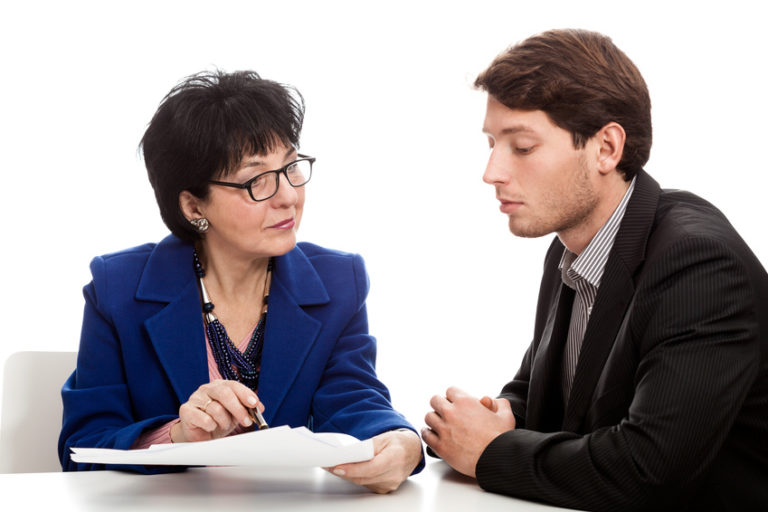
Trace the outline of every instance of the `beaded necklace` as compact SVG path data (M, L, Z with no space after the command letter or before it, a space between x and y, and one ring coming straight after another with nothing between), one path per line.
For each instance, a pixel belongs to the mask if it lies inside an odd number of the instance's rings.
M213 312L214 306L209 297L203 281L205 272L201 264L196 249L193 254L193 260L194 268L199 284L206 331L214 358L222 377L228 380L235 380L244 384L254 391L257 389L263 348L267 309L273 263L270 258L267 268L264 293L264 304L261 316L245 351L241 353L231 340L224 327Z

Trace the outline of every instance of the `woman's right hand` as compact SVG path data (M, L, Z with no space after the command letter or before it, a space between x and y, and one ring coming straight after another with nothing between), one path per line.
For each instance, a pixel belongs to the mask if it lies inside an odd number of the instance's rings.
M215 439L227 436L239 425L249 427L253 424L247 408L257 408L263 412L264 408L257 396L251 389L239 382L230 380L216 380L199 387L179 409L179 422L172 426L170 432L171 441L175 443L184 442L192 442Z

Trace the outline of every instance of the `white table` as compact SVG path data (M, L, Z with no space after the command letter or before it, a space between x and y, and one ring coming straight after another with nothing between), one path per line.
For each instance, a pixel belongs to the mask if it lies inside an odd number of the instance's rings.
M22 510L77 511L147 511L170 512L219 511L238 512L247 510L270 511L352 511L361 512L394 511L399 512L422 511L543 511L563 509L485 492L474 481L454 471L441 461L430 460L422 473L410 478L396 492L386 495L377 495L317 468L285 469L271 469L240 467L212 467L191 469L181 473L148 476L114 471L102 471L75 473L42 473L0 474L0 497L5 511L7 503Z

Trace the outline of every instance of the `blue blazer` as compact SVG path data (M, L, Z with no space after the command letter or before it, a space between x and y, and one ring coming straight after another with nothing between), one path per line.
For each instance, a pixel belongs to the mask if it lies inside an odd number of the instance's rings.
M209 381L201 303L192 263L193 246L171 235L158 244L150 244L95 258L91 264L93 281L84 288L85 308L77 368L62 388L63 424L59 442L59 456L64 470L104 469L104 465L80 464L70 461L70 447L98 447L128 449L143 431L158 427L178 416L178 409L199 386ZM368 332L365 302L368 290L368 279L361 256L328 250L308 243L300 243L288 254L275 258L258 394L266 409L264 415L269 425L307 426L314 431L343 432L363 440L396 428L414 428L392 407L388 390L378 379L375 371L376 341ZM108 466L148 473L179 470L169 467Z

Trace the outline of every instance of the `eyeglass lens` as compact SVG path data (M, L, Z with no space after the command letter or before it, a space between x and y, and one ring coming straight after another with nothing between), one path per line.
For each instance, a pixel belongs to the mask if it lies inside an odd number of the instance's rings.
M276 193L279 179L281 173L267 173L254 180L251 184L251 193L254 199L259 200L268 198ZM311 163L307 160L299 160L285 169L285 174L290 184L295 187L301 186L308 182L311 176Z

